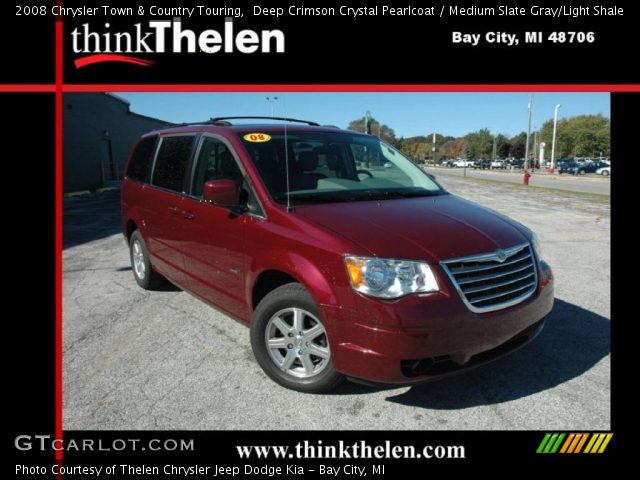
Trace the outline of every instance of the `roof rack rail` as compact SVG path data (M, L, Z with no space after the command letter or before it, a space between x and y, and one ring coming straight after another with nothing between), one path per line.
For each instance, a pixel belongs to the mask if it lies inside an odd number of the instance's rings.
M163 129L175 128L180 127L198 125L204 125L212 123L208 120L205 121L191 122L184 122L169 124L165 127Z
M233 116L231 117L218 117L212 118L206 123L213 123L220 124L225 123L230 126L230 123L226 120L236 120L255 119L272 120L276 120L307 124L311 126L320 126L318 123L310 121L284 117L258 116Z

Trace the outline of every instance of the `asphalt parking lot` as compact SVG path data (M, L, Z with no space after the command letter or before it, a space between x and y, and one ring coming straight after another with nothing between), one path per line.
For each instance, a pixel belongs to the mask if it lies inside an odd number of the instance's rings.
M346 383L331 395L308 395L282 389L266 377L252 357L248 329L175 288L149 293L137 287L130 268L127 248L119 231L119 209L117 192L65 199L63 268L64 324L64 429L381 429L485 429L606 430L610 428L610 210L609 197L530 189L505 183L488 182L443 175L437 178L448 190L506 214L534 229L541 239L545 257L554 268L556 278L556 304L541 335L525 348L492 364L467 373L425 385L384 390Z

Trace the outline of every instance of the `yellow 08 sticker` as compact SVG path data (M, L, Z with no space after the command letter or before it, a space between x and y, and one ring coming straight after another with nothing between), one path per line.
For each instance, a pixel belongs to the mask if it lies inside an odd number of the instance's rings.
M245 135L244 134L243 139L249 142L259 143L264 142L266 142L271 140L271 136L265 133L249 133Z

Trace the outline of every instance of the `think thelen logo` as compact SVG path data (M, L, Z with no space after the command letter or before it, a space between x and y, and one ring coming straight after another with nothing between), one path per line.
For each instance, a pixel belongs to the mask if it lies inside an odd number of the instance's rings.
M109 22L104 25L105 31L101 32L93 31L90 25L86 23L71 32L72 42L72 49L75 54L90 54L74 60L76 68L103 62L119 62L142 66L154 65L154 61L129 54L162 53L200 53L213 54L221 52L250 54L258 52L263 53L283 53L285 48L285 38L282 30L265 30L257 31L246 29L235 32L233 22L230 17L225 19L223 31L211 29L205 30L198 33L189 29L183 29L180 18L175 18L171 21L149 21L145 28L141 23L133 24L133 31L121 32L111 32Z
M561 454L596 453L600 454L604 452L612 437L613 433L547 433L537 448L536 453L551 454L559 453Z

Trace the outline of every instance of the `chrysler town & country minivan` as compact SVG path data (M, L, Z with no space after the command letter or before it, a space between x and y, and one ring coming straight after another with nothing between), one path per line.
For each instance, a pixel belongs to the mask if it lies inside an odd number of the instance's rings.
M133 149L122 185L122 227L128 243L134 278L142 288L153 289L166 280L250 327L250 340L256 360L267 375L285 387L307 392L328 391L346 378L367 383L405 385L429 380L483 364L514 350L536 336L553 305L553 277L549 265L543 261L536 235L520 223L449 193L402 153L372 136L288 118L260 124L237 123L240 117L215 119L199 124L177 126L145 134Z

